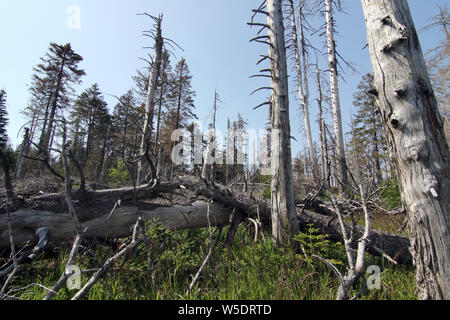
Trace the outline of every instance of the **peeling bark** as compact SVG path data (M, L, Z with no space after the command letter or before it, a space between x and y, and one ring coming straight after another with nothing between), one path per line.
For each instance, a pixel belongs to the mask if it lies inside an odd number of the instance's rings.
M416 31L406 0L362 0L368 36L368 41L375 78L375 85L378 97L377 101L386 131L391 154L396 164L402 197L408 216L408 225L411 242L411 251L416 269L416 280L420 299L450 299L450 222L449 205L450 183L450 154L436 100L430 82Z

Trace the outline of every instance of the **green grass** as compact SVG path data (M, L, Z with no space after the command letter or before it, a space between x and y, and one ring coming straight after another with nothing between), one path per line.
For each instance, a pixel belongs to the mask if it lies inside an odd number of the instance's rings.
M207 253L209 246L209 230L192 230L173 232L164 231L152 223L148 228L151 255L149 260L147 246L141 245L135 258L128 259L122 266L118 265L94 286L89 293L88 299L103 300L123 300L200 299L204 300L231 299L259 300L263 299L300 300L324 300L335 299L338 283L337 278L328 267L319 260L312 258L308 259L288 248L276 248L266 233L266 241L253 242L253 231L243 227L239 229L232 248L228 249L223 245L226 232L226 228L208 264L204 270L189 297L185 295L192 277L197 271ZM383 259L367 255L368 264L377 264L382 268L381 281L382 285L380 290L366 290L360 299L415 299L414 270L409 266L393 266ZM30 265L24 266L13 280L9 288L22 288L27 285L35 283L51 288L58 279L62 271L64 260L71 248L61 248L58 258L42 257ZM316 234L312 228L309 233L297 237L304 245L308 254L316 253L334 262L341 271L345 272L346 258L343 246L328 242L324 236ZM91 269L97 267L114 253L108 246L96 246L88 251L82 251L75 262L83 269ZM32 286L13 294L21 299L42 299L47 292L40 287ZM54 299L70 299L76 292L63 287ZM86 283L90 274L83 274L81 283ZM357 293L362 286L360 282L353 292Z
M377 230L408 237L408 232L407 228L403 228L400 233L398 231L402 226L404 222L406 217L404 214L390 215L377 211L372 211L371 214L370 227ZM354 215L355 220L357 225L365 227L364 213L359 213ZM345 217L344 220L351 225L352 221L351 217Z

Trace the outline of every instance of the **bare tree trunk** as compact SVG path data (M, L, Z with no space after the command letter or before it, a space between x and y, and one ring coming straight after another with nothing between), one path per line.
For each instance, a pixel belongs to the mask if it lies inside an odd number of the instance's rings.
M153 64L149 78L148 90L145 107L145 117L142 137L140 147L140 156L142 157L138 163L137 183L141 183L146 175L143 167L146 160L145 154L148 150L151 140L151 132L153 128L154 108L157 85L160 74L162 59L162 55L164 40L162 36L162 21L163 17L161 14L157 20L155 41L154 50L154 57Z
M310 120L309 103L309 88L307 70L306 45L304 36L303 15L303 9L301 4L299 7L299 25L300 39L298 39L294 4L293 0L289 0L290 13L290 17L292 28L292 40L294 49L296 65L298 90L302 106L308 149L308 153L312 168L313 177L316 179L317 170L316 169L313 152L313 145ZM302 54L300 56L300 45Z
M225 164L225 185L228 185L230 180L230 169L231 163L230 165L227 161ZM232 142L228 138L227 143L227 155L230 151L234 153L234 151L232 147L230 149L230 146L228 144ZM228 117L227 124L227 135L231 134L230 133L231 127L230 120Z
M146 220L159 219L161 224L167 228L177 229L205 227L209 225L227 225L232 219L230 239L242 220L249 217L258 218L267 225L270 220L271 213L265 202L260 202L244 194L239 194L240 201L224 187L218 184L208 186L197 180L190 179L174 183L158 184L153 187L148 185L118 189L89 191L83 192L75 191L70 194L79 220L84 226L89 227L84 236L88 238L122 238L131 234L130 227L140 215ZM15 244L21 246L36 240L35 235L40 228L48 229L51 237L49 241L56 242L72 241L76 231L76 224L68 213L67 192L62 193L42 195L25 200L24 206L11 213L11 218ZM320 201L299 201L297 203L297 216L300 229L306 233L310 225L328 234L331 241L342 243L343 239L340 222L336 218L335 210ZM408 251L410 244L408 238L372 229L370 236L370 241L367 248L369 253L378 256L384 254L377 248L383 248L384 253L390 256L399 263L412 263L412 258ZM159 195L172 193L183 194L190 198L193 194L200 195L197 202L184 202L168 207L148 202ZM10 246L7 220L8 220L7 210L4 206L0 211L0 249ZM349 223L345 223L346 230L354 230L353 242L349 245L355 250L365 230L362 226L353 226ZM131 202L133 198L140 201L134 206ZM210 207L210 220L207 214L208 206ZM121 199L120 205L116 199Z
M178 76L178 83L177 104L177 108L176 115L175 128L173 129L177 130L180 128L181 114L182 101L183 89L183 69L181 66ZM169 180L172 181L174 176L174 165L172 160L170 163L170 169L168 170L169 176ZM173 150L175 144L173 141L171 144L171 150Z
M20 154L17 163L15 172L15 176L18 180L23 178L23 170L25 158L28 154L29 149L30 145L30 130L29 128L25 128L25 132L23 141L20 148Z
M30 126L30 135L29 140L32 141L34 140L35 133L37 125L38 115L37 107L35 107L33 111L33 114Z
M408 214L408 225L411 242L411 251L416 269L416 280L420 299L450 299L450 221L448 196L450 192L450 155L436 101L430 82L419 41L406 0L362 0L368 36L368 41L375 78L375 88L377 92L377 101L386 131L391 154L396 163L403 202Z
M105 135L103 142L103 145L101 154L98 165L97 174L97 178L101 185L102 184L103 184L105 180L106 171L108 156L108 143L109 133L109 129L107 126L106 130Z
M216 164L215 160L211 165L212 157L213 159L212 152L217 153L217 144L216 140L215 131L214 131L213 136L208 138L210 139L207 142L206 156L202 170L202 179L209 178L214 181L215 179L216 168ZM219 98L217 91L215 91L213 111L212 128L211 126L212 131L216 129L216 125L217 105Z
M217 91L215 91L214 107L213 112L213 121L212 126L213 124L212 130L216 130L216 120L218 103L220 100ZM215 160L211 168L210 176L212 181L216 181L217 164ZM215 131L214 132L213 140L214 146L214 150L213 148L215 158L217 155L218 149L217 151L218 146Z
M66 53L64 53L58 75L57 82L52 103L48 126L44 135L44 139L43 143L40 147L47 152L49 147L51 137L54 130L54 125L58 104L64 72L65 65L67 57L66 58Z
M321 73L319 69L318 61L316 61L316 70L317 82L318 96L317 100L318 106L318 120L320 137L321 149L322 171L322 178L325 179L329 176L330 167L329 169L328 151L326 133L325 126L325 121L323 118L323 98L321 82Z
M160 95L158 103L158 109L157 122L155 142L154 147L155 145L156 151L156 174L158 178L161 174L162 168L161 160L162 162L161 155L162 152L160 144L159 146L161 125L162 107L163 101L166 85L166 75L165 71L167 67L168 61L168 57L167 59L163 59L162 64L162 70L163 70L161 78L161 82Z
M327 39L328 55L330 74L330 82L334 125L336 154L339 165L338 170L338 176L342 184L341 189L348 183L347 168L343 135L342 121L340 101L338 82L337 60L336 53L336 46L334 38L334 28L333 5L334 0L326 0L326 29Z
M92 145L92 139L94 127L94 111L92 106L90 106L89 108L88 119L89 117L88 125L86 142L86 146L84 154L82 160L82 166L84 169L86 165L91 151Z
M44 121L41 130L41 132L39 140L39 146L42 150L45 143L46 135L49 118L49 114L50 106L52 101L53 95L53 89L51 89L47 101L44 116Z
M170 207L162 207L156 206L148 210L130 206L122 206L117 208L112 215L107 213L102 216L82 222L84 227L89 227L84 236L88 239L112 239L130 236L130 226L134 224L137 218L141 216L147 221L152 221L156 218L164 227L173 230L208 227L207 213L208 203L202 201L198 201L191 204L181 205L177 205ZM50 232L52 241L63 242L71 241L77 233L76 227L71 216L66 214L59 214L47 211L38 211L30 209L20 209L12 214L12 219L16 245L21 246L35 239L35 230L39 228L43 225L47 227ZM222 205L214 203L210 205L210 221L211 225L227 225L233 210ZM6 215L0 215L0 223L2 221L0 239L0 248L4 248L9 246L9 240L3 226L7 217ZM84 213L78 209L82 214Z
M272 74L271 81L272 89L271 142L271 162L272 172L271 199L272 221L272 232L273 238L277 245L288 244L292 243L292 236L298 232L298 223L296 217L296 212L293 187L290 125L289 114L289 98L287 66L286 60L285 35L283 20L282 4L282 0L268 0L267 4L268 18L267 16L269 41L269 57L271 61L271 70Z

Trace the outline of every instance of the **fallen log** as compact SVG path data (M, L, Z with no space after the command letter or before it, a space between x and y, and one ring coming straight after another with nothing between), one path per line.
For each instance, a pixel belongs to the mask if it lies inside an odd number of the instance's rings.
M171 230L179 230L193 228L208 227L207 209L210 205L210 221L212 226L225 226L229 224L233 209L218 203L207 203L200 200L190 205L166 207L157 207L151 210L141 210L137 207L123 207L116 210L110 220L107 220L109 214L81 223L88 228L84 236L88 239L111 239L127 237L131 234L135 222L140 215L147 221L158 220L161 225ZM36 241L35 230L46 227L50 232L51 242L71 242L76 234L76 227L69 214L56 214L51 212L22 209L11 214L15 245L22 246L29 242ZM380 255L379 249L399 263L412 263L411 256L408 250L410 244L408 238L399 236L376 230L371 230L368 252L376 256ZM342 236L338 221L334 217L326 216L309 211L305 211L298 217L301 231L305 231L310 224L325 234L329 235L329 239L336 242L342 242ZM9 247L8 229L4 227L6 223L6 215L0 215L0 248ZM355 240L364 233L362 226L355 226ZM356 249L357 245L357 239L351 246Z
M228 224L232 210L218 203L208 203L201 200L188 205L177 205L169 207L163 206L157 206L149 210L142 209L138 207L128 206L117 208L108 221L109 213L91 220L81 222L82 226L87 228L84 237L88 239L111 239L128 237L131 233L134 225L140 215L146 221L157 219L160 224L169 230L178 230L192 228L208 227L207 211L210 206L210 218L211 225L216 226L220 225L224 226ZM45 211L39 211L31 209L21 209L11 214L11 219L15 246L21 246L36 240L35 229L46 228L50 233L51 242L71 242L76 234L76 226L70 215ZM7 215L0 215L0 249L10 246L7 227Z
M369 239L370 241L367 247L367 251L371 254L377 256L383 255L381 254L380 249L388 256L392 258L395 262L403 264L412 264L412 257L409 251L410 243L409 238L381 231L375 229L371 229ZM303 233L307 230L309 225L320 230L323 234L327 234L329 239L335 242L343 242L342 232L337 217L319 214L306 210L299 217L300 229ZM353 249L357 249L358 245L358 241L364 233L364 227L356 225L354 231L353 241L351 245ZM346 223L346 229L351 231L351 225Z
M235 195L222 185L207 185L200 181L192 179L175 183L165 184L154 183L136 188L127 188L89 191L82 194L73 191L73 198L76 202L76 209L82 225L88 228L85 238L110 239L128 237L137 218L142 215L145 221L156 219L165 227L172 230L208 227L207 213L209 204L210 208L210 221L212 226L228 226L232 217L234 217L233 229L236 229L238 224L248 217L258 217L267 225L270 221L270 210L266 203L249 198L242 194ZM64 204L64 194L52 194L31 198L26 201L27 206L11 213L15 245L20 247L28 242L37 241L35 233L39 228L47 228L50 233L50 238L52 242L72 241L76 233L75 225ZM329 235L330 240L342 242L341 230L334 213L319 202L305 203L306 208L297 208L298 216L301 230L305 230L309 224ZM371 242L368 247L369 253L377 256L382 255L379 249L399 263L413 263L408 249L410 244L408 238L371 229ZM142 200L153 199L164 193L175 193L184 192L184 197L199 200L193 203L188 203L166 206L142 202L134 203L130 200ZM9 242L6 215L0 214L0 248L9 247ZM363 234L363 227L356 226L353 246L356 250L358 237ZM117 200L125 201L113 213L109 220L111 210ZM215 202L209 203L211 199Z
M129 187L114 189L95 190L91 191L79 190L71 193L72 200L86 202L95 200L96 201L115 201L119 199L123 200L132 200L133 196L137 199L151 199L157 197L159 194L172 191L178 189L182 186L180 183L158 183L153 181L149 184L139 186L134 189L133 187ZM58 201L65 201L65 196L64 191L60 193L48 194L36 196L29 199L31 201L39 202Z

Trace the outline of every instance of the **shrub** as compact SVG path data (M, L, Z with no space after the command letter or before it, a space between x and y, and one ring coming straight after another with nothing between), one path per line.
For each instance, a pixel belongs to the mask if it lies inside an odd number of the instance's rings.
M318 228L314 228L311 223L305 233L299 232L293 239L300 243L308 256L309 257L305 257L308 261L312 261L310 255L318 255L326 259L335 265L341 265L343 264L342 260L345 259L345 253L343 248L341 244L332 242L328 239L328 235L320 233ZM339 259L331 259L331 257L337 258Z
M109 177L110 180L113 185L118 186L124 185L124 184L131 179L130 174L127 168L123 159L119 159L115 167L110 170Z

